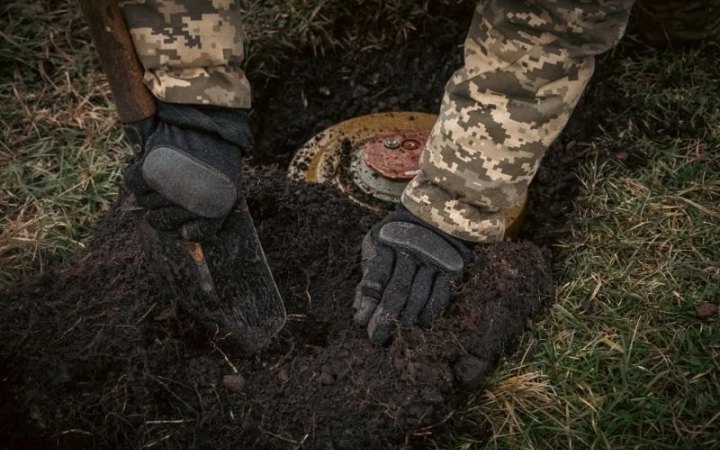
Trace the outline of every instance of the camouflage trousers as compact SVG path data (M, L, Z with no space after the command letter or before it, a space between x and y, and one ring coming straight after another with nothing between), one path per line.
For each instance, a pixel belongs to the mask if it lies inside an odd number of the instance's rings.
M623 35L634 0L486 0L478 4L465 45L465 64L448 82L439 117L421 159L421 171L404 192L402 202L414 214L458 238L479 242L501 240L505 234L504 211L515 206L526 191L545 151L564 127L593 72L595 56L613 47ZM146 69L145 82L157 98L174 103L204 104L246 108L250 106L250 86L239 67L243 54L240 11L234 0L121 0L121 4L140 59Z
M453 236L473 242L497 241L503 239L505 228L504 212L521 202L546 150L565 126L594 70L594 56L611 49L623 35L634 0L489 0L478 5L465 45L465 64L448 82L439 117L421 159L421 171L405 190L401 201L411 212Z
M139 58L145 69L145 83L156 98L173 103L200 104L245 108L251 107L251 92L249 83L240 67L244 56L243 37L241 26L241 13L236 1L232 0L120 0L119 4L127 22Z

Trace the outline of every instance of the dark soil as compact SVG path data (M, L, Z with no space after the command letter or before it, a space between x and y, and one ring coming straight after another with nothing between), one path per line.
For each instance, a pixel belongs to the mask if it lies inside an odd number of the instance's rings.
M288 324L265 352L245 360L228 354L175 305L165 285L144 256L133 222L120 203L98 224L94 239L68 263L51 269L45 276L0 294L0 338L4 344L0 352L0 448L388 448L443 445L456 423L452 415L483 382L502 356L542 306L552 287L544 253L532 242L507 242L479 247L444 319L433 329L399 333L388 347L374 347L351 319L354 288L359 280L359 247L363 236L379 216L345 199L331 187L302 185L287 181L283 173L295 149L316 132L340 120L375 111L400 110L437 111L445 82L461 62L461 44L467 24L440 19L436 28L401 47L320 58L298 57L280 79L255 76L256 99L254 122L258 150L247 173L248 202L289 315ZM553 173L560 173L578 160L567 140L558 144L558 151L531 202L529 231L565 221L574 191L572 175L563 176L560 192L551 183ZM548 201L547 208L536 208L539 201ZM484 430L471 430L481 440ZM271 163L281 170L258 166Z
M293 59L292 63L280 77L252 79L255 96L253 114L256 146L254 159L256 163L276 163L285 168L297 149L317 133L332 125L351 118L376 112L397 111L417 111L437 114L445 85L454 71L462 66L462 42L469 26L470 14L465 21L439 17L425 34L410 38L407 43L379 51L361 51L348 54Z
M371 346L364 331L351 322L354 285L359 281L359 242L378 217L347 200L330 187L291 184L280 171L249 171L249 202L272 268L286 303L290 321L267 351L250 359L229 358L187 317L174 309L161 280L150 274L129 214L116 207L101 223L88 249L33 283L4 295L2 336L3 400L2 435L10 448L56 441L60 448L141 448L155 442L162 448L286 448L303 441L307 448L381 448L441 438L417 431L446 421L471 390L477 389L507 347L541 306L541 301L550 288L547 266L538 248L528 243L504 243L479 248L446 318L436 328L400 333L388 348Z

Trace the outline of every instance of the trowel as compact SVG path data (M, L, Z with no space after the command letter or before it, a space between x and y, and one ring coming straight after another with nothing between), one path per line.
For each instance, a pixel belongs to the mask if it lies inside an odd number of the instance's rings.
M250 354L262 349L283 326L286 320L285 307L268 265L245 201L240 200L225 222L215 238L203 243L184 241L173 234L158 233L140 217L136 220L147 256L168 283L177 304L210 332L214 341L233 351ZM121 120L125 123L136 122L155 115L155 99L143 84L144 72L136 54L121 11L114 0L80 0L80 4L99 54L102 65L109 82Z

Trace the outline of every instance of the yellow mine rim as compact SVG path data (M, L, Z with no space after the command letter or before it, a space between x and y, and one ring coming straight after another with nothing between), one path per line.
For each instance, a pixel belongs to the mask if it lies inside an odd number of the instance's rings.
M426 113L410 112L386 112L372 114L353 118L329 127L312 138L300 148L291 162L288 173L289 179L313 183L331 182L340 188L336 178L337 170L339 166L343 140L348 139L352 142L358 142L367 140L378 134L392 132L411 131L430 132L437 119L436 115ZM515 235L519 227L526 204L526 194L519 205L507 211L505 216L506 224L506 234Z

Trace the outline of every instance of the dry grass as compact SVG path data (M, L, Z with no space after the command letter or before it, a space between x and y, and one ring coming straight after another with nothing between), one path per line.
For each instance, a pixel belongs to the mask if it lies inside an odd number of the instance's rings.
M720 151L720 109L715 101L720 77L712 48L680 53L649 51L628 58L620 55L605 62L614 66L612 83L618 96L630 99L630 110L607 111L607 120L599 125L605 129L589 143L597 156L586 163L578 176L585 189L577 202L577 221L572 234L557 246L560 254L555 270L559 286L557 304L522 344L523 354L506 362L475 411L479 420L488 420L494 432L490 448L689 448L720 448L720 334L718 313L703 318L696 310L703 302L720 303Z
M261 72L265 76L274 76L281 65L292 64L291 57L299 52L310 52L314 54L322 54L328 51L360 52L392 46L411 37L413 31L430 28L437 16L466 11L476 3L471 0L355 0L351 1L337 0L297 0L281 2L269 0L245 0L240 2L245 10L245 29L249 43L247 57L248 70Z
M113 116L108 87L93 65L94 59L82 21L71 3L10 2L3 4L0 25L2 44L0 48L0 100L4 106L0 110L0 178L3 182L0 195L0 286L16 281L21 276L41 271L48 261L65 255L79 247L83 238L87 236L97 214L108 207L112 200L124 152Z

